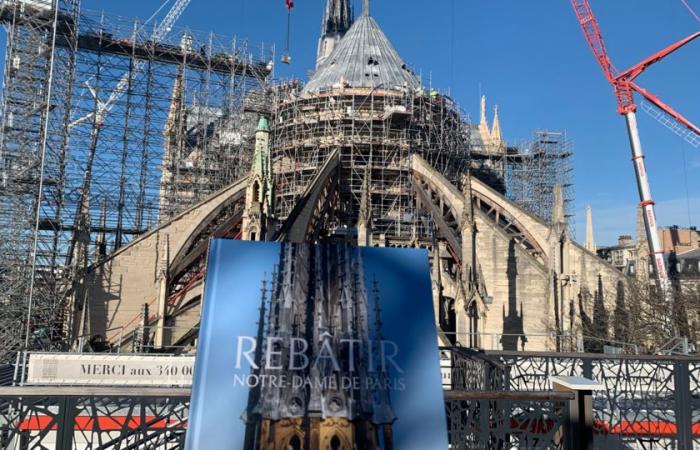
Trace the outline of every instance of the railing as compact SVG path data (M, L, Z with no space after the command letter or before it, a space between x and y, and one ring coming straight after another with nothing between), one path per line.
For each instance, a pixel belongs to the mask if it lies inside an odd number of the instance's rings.
M574 398L573 394L558 392L481 392L447 391L445 395L446 411L450 448L462 450L505 449L563 449L563 440L567 406Z
M508 392L510 384L508 367L488 357L482 352L463 348L445 347L440 349L445 393L446 411L449 439L452 449L466 450L535 448L540 449L563 449L563 426L566 420L569 402L574 400L573 394L550 391Z
M448 430L452 449L504 449L529 448L562 450L571 448L563 439L572 404L571 393L553 392L551 378L555 376L584 376L605 385L605 390L592 393L591 411L594 421L593 448L614 450L647 449L700 449L700 360L686 357L605 355L576 353L483 352L451 347L441 349ZM40 449L182 449L189 401L189 389L147 389L124 386L120 388L20 387L0 387L0 448L9 450ZM72 447L56 445L72 441Z
M509 384L507 367L486 357L481 353L470 349L455 347L440 347L443 384L443 388L450 390L469 391L505 391Z
M188 334L198 333L199 326L166 326L150 325L146 327L141 326L136 328L121 338L117 346L113 347L111 351L124 352L158 353L165 351L172 353L180 353L192 349L191 345L180 345L171 342L180 340L184 336ZM159 334L161 335L164 342L168 343L166 346L159 343Z
M183 450L190 391L186 389L120 387L116 388L76 387L13 387L0 389L0 448L9 450L40 449L116 450L137 449ZM562 437L561 428L565 416L563 412L572 395L565 393L529 393L448 391L445 399L451 449L526 448L559 449Z
M518 351L523 350L523 345L527 346L532 345L539 347L553 346L558 341L565 351L583 351L581 341L581 337L570 334L542 333L529 333L525 334L503 333L487 333L443 332L441 333L446 336L456 345L467 346L471 343L476 343L479 349L487 351L496 351L507 350ZM540 342L544 345L537 345L536 341Z
M146 326L140 325L136 325L128 329L123 326L117 327L106 330L107 335L111 337L110 344L106 351L113 353L161 353L165 351L169 353L179 353L192 349L191 345L185 345L171 344L169 343L188 334L195 334L199 331L199 326L164 326L152 325ZM78 336L76 352L82 353L89 349L87 338L89 334ZM157 340L161 330L163 339L168 345L161 345Z
M0 364L0 386L9 386L13 384L15 373L15 366L11 365L4 365Z
M687 449L700 448L700 359L680 356L654 356L610 355L575 353L486 352L483 356L508 369L509 390L519 392L536 392L551 389L550 379L554 376L581 376L595 380L604 385L605 389L593 394L594 424L596 428L595 448L615 450L642 449Z
M183 450L189 404L189 390L173 389L114 388L58 387L12 387L0 389L0 448L8 450L43 449L50 450L87 450L108 449L117 450L138 449Z

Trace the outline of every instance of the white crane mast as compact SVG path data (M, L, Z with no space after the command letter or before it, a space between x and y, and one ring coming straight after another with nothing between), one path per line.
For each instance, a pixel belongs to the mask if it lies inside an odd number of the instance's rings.
M132 70L123 74L116 87L105 102L100 101L95 90L88 84L88 88L93 97L97 99L97 110L73 122L69 126L71 128L94 118L97 126L101 126L104 122L107 115L116 103L125 93L134 74L139 72L143 69L145 62L141 60L136 60ZM156 28L151 36L151 41L158 42L165 38L191 1L192 0L177 0L164 19Z

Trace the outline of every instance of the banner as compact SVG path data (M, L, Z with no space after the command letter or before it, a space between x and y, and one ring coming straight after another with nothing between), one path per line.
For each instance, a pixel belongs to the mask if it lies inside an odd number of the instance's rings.
M320 449L345 450L416 450L447 449L447 431L427 251L415 249L361 248L343 245L307 245L214 240L210 248L186 448L214 450Z
M186 387L191 385L194 362L194 356L172 356L168 355L148 356L117 354L36 353L29 354L27 384L44 385L117 385L146 386L171 386Z

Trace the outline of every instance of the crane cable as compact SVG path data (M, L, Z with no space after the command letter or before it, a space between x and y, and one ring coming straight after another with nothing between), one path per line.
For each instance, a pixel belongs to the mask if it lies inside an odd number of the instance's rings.
M691 203L689 190L688 173L688 166L686 156L685 145L681 143L681 148L683 164L683 171L685 186L685 191L686 203L688 218L688 223L689 229L692 225L692 220Z
M681 146L683 162L683 167L685 186L686 202L688 218L689 228L692 224L692 220L690 198L688 181L687 166L687 162L685 150L685 146ZM682 4L686 7L690 14L700 23L700 17L686 0L680 0Z
M285 50L288 54L290 50L291 32L291 9L288 9L287 22L287 27L286 44L286 48Z
M163 9L171 0L165 0L161 6L142 24L141 29L142 29L154 19Z
M695 11L692 7L687 1L688 0L680 0L682 4L686 7L692 16L699 22L700 22L700 17Z
M293 0L285 0L285 5L287 9L288 14L287 15L287 30L286 41L285 54L287 57L289 56L291 39L291 12L295 5Z
M455 88L454 78L455 72L455 56L456 34L456 0L452 0L451 4L451 8L450 41L450 90Z

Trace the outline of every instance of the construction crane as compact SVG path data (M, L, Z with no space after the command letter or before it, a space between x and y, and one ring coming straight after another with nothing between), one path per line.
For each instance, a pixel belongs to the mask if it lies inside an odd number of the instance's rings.
M114 90L104 102L98 98L98 92L88 84L88 88L95 101L96 106L94 111L69 124L69 129L83 123L92 121L89 152L79 198L79 211L76 217L74 226L75 230L72 237L67 261L69 265L73 262L76 246L81 235L85 233L89 228L90 217L89 204L92 173L92 168L102 128L109 113L116 103L125 93L128 89L131 81L145 66L146 62L141 60L136 60L131 71L124 73ZM156 27L151 36L152 42L158 42L164 39L192 0L176 0L162 22ZM121 237L118 237L116 245L121 245Z
M608 56L601 32L588 0L570 0L586 39L604 75L613 88L618 104L617 112L625 117L630 141L635 172L640 199L640 205L644 211L645 229L650 252L654 262L653 267L660 288L666 300L670 302L673 297L663 250L659 238L655 210L638 129L636 114L637 107L633 94L638 93L649 103L659 110L659 114L669 121L673 120L681 131L700 138L700 129L652 93L636 84L634 80L648 68L700 36L699 31L671 45L647 58L623 72L617 70Z
M287 10L287 29L285 49L283 54L281 57L281 62L285 64L291 64L290 46L291 34L291 12L295 5L293 0L285 0L285 6Z
M641 109L648 115L678 136L683 139L692 146L696 148L700 147L700 136L682 125L663 111L644 101L643 100L640 104Z
M132 71L124 73L117 85L106 101L102 102L97 98L97 94L91 86L87 86L91 94L95 99L97 103L97 110L73 122L69 126L71 128L82 123L95 119L94 121L97 126L102 126L107 115L111 110L116 102L122 97L128 88L129 82L133 75L140 72L146 64L144 60L135 60ZM156 27L150 39L154 42L158 42L165 38L191 1L192 0L177 0L160 24Z

